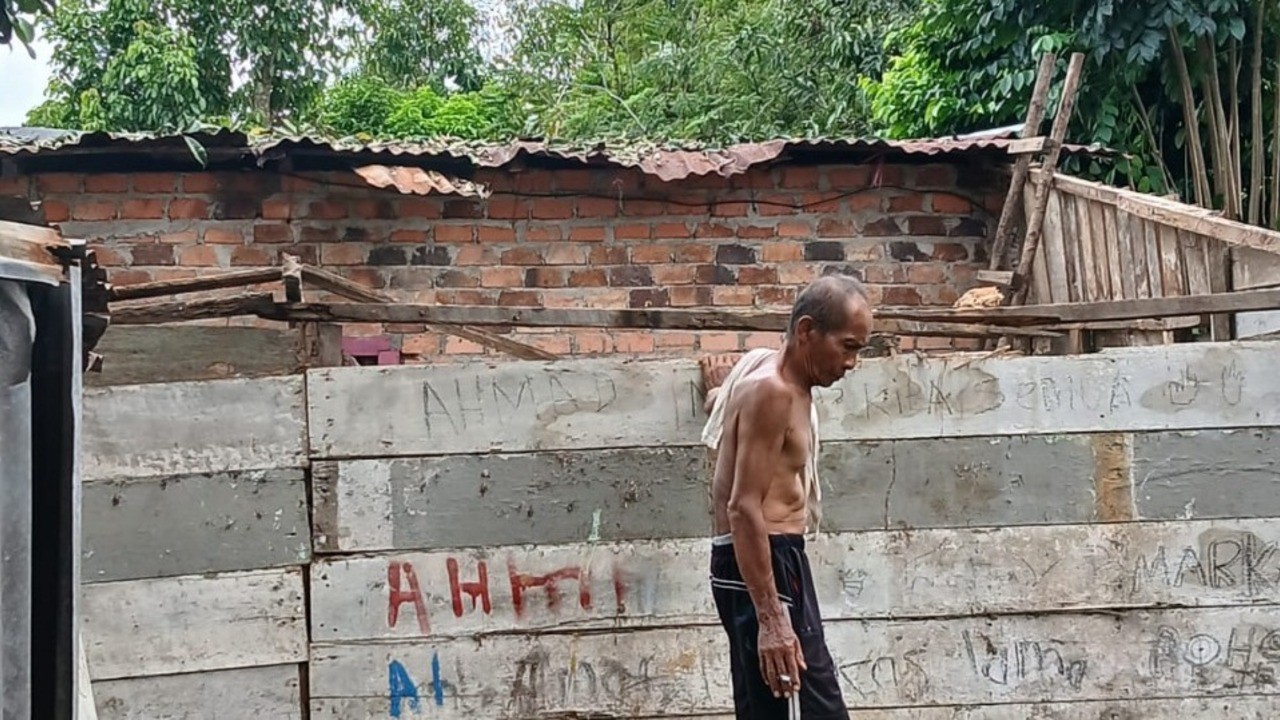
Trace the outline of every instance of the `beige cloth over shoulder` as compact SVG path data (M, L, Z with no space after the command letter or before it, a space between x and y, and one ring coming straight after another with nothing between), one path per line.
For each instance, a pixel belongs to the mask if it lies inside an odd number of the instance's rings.
M712 449L718 449L724 426L727 404L738 381L767 362L775 362L779 351L771 349L755 349L745 354L733 367L718 391L702 433L702 443ZM807 498L808 530L815 533L821 520L821 491L818 475L818 416L816 404L811 404L810 420L811 428L811 440L809 458L803 478L804 488Z

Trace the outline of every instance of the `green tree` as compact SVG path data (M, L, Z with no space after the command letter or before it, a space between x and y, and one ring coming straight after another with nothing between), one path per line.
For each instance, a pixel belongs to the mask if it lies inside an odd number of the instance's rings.
M478 90L484 80L484 64L474 40L477 18L476 9L465 0L359 0L357 11L361 22L357 34L357 59L362 73L380 78L394 87L406 89L428 86L438 93L445 93L447 80L464 90Z
M31 57L35 59L35 54L30 44L35 36L35 19L52 14L54 6L52 0L0 0L0 44L10 45L14 36L22 43Z
M938 135L1018 122L1026 111L1039 54L1049 49L1059 53L1063 67L1070 52L1086 52L1088 62L1069 137L1070 141L1103 143L1125 153L1116 162L1068 168L1156 193L1172 189L1204 205L1222 208L1227 215L1263 221L1267 147L1272 148L1272 167L1280 160L1280 2L1269 0L1160 0L1135 4L1106 0L1070 0L1060 3L1028 3L1011 0L928 0L914 22L889 38L892 60L880 80L864 80L877 127L894 137ZM1270 223L1280 223L1280 171L1272 171Z

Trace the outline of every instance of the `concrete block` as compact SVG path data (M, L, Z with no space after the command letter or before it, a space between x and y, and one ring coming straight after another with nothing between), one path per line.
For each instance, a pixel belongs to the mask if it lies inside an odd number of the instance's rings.
M1139 434L1134 437L1133 473L1135 498L1139 516L1145 519L1254 517L1280 516L1280 432L1272 428L1215 430Z

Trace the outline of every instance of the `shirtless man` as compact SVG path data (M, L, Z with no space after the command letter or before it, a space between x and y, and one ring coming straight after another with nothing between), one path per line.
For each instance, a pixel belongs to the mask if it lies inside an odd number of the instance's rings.
M770 720L777 718L848 719L833 662L827 649L804 543L810 498L804 480L815 431L811 426L812 387L830 387L857 364L859 350L868 342L872 323L871 309L862 286L852 277L827 274L801 291L791 313L785 344L778 354L741 378L728 397L712 488L715 530L711 560L711 586L720 619L729 637L736 717L740 720Z

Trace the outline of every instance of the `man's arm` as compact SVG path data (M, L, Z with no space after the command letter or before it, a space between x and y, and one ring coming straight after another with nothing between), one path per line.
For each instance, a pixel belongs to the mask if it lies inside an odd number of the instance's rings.
M762 673L777 695L798 689L799 671L804 665L799 646L777 592L773 573L767 525L763 513L763 504L771 482L783 462L782 452L791 414L792 395L783 388L763 381L741 396L736 425L734 480L728 504L728 513L737 563L755 608L760 628L760 656ZM789 675L793 684L790 689L782 687L777 678L783 674Z

